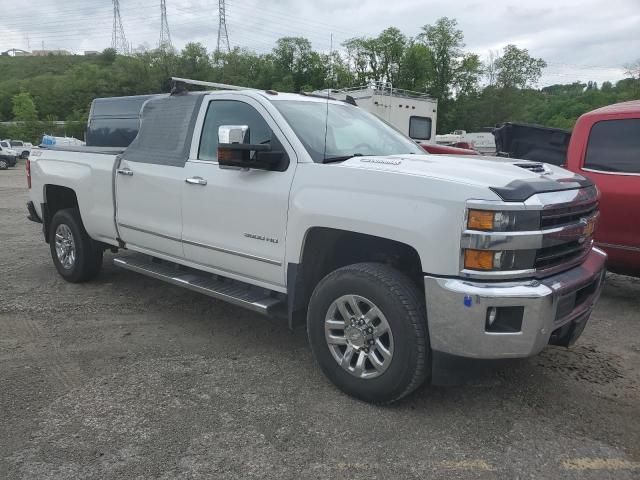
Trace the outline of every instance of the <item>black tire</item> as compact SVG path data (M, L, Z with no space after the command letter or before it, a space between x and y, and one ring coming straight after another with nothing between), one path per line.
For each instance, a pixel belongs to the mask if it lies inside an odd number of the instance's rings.
M430 371L430 351L424 295L408 277L393 268L378 263L360 263L337 269L321 280L315 289L310 300L307 318L308 339L314 355L323 373L339 388L346 393L367 402L379 404L390 404L404 397L424 383ZM325 338L325 318L332 303L342 296L351 294L361 296L373 302L383 313L391 329L394 341L394 352L387 369L377 377L363 379L353 375L341 367L332 354Z
M9 161L3 158L0 158L0 170L7 170L9 166Z
M82 223L79 210L76 208L59 210L55 213L51 221L49 228L49 242L51 254L54 264L60 275L66 280L72 283L79 283L88 281L97 276L101 269L103 258L103 251L98 244L89 237ZM56 250L56 231L60 225L66 225L70 230L72 235L75 248L75 262L69 268L65 268L58 257Z

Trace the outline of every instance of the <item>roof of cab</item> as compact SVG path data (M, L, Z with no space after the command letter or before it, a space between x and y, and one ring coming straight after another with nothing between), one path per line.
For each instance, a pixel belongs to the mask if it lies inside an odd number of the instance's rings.
M640 100L635 100L631 101L623 102L602 107L589 112L584 114L584 116L600 115L607 114L632 113L636 112L640 114Z
M200 91L188 92L191 93L222 94L235 93L239 93L253 95L257 95L272 101L283 101L290 100L323 103L327 103L327 98L323 98L319 96L284 92L277 92L270 90L247 89L245 90L218 90ZM328 98L329 103L334 103L343 105L347 102L333 98Z

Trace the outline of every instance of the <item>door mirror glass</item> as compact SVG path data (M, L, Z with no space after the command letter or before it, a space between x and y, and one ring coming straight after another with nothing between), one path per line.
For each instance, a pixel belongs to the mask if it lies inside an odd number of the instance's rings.
M249 143L249 127L246 125L221 125L218 130L218 144L244 144Z
M236 125L221 125L218 130L218 149L217 154L218 164L222 167L234 167L250 169L275 170L281 163L284 157L284 151L272 151L270 140L260 144L252 144L248 143L250 136L250 131L248 126L244 125L240 126Z

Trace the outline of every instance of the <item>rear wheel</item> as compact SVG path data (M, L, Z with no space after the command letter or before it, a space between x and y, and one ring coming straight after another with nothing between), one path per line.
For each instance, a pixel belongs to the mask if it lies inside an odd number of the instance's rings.
M320 367L327 377L343 391L365 401L383 404L391 403L409 394L425 381L429 368L429 349L424 298L420 291L404 274L386 265L371 263L363 263L343 267L327 275L317 286L310 301L307 322L309 342Z
M4 170L8 169L8 161L4 159L0 159L0 170Z
M98 274L102 266L103 250L88 235L81 221L79 210L75 208L59 210L53 217L49 229L49 243L54 264L60 275L66 280L73 283L78 283L90 280Z

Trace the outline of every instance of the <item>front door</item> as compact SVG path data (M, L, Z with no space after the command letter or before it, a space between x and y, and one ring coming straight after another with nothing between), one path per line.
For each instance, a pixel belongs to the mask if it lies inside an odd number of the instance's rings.
M183 230L182 237L185 255L188 260L230 277L255 283L277 290L285 290L285 243L289 196L296 164L295 153L269 114L260 103L248 97L240 101L228 99L212 100L207 107L200 143L185 165L182 200ZM249 127L249 144L271 143L273 148L284 149L288 157L288 165L280 171L247 170L220 168L217 161L218 128L222 125L245 125Z

